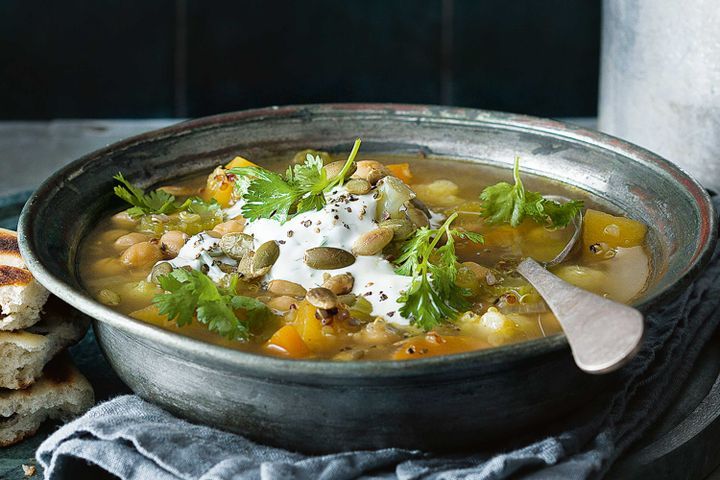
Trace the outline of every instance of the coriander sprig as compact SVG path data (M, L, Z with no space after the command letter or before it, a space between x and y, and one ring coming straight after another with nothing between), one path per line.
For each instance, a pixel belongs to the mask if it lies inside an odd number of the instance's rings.
M402 304L399 311L402 316L410 319L413 324L427 331L438 326L444 321L453 319L459 311L468 305L466 298L469 294L467 290L456 285L458 270L455 248L455 238L464 238L476 243L483 243L483 235L449 228L453 221L457 218L458 214L453 212L438 229L420 228L415 235L406 241L401 250L401 254L395 262L397 266L396 273L414 277L410 286L397 301ZM438 247L439 242L444 238L446 243Z
M167 292L155 296L152 301L157 307L160 314L165 315L180 327L191 323L195 318L207 326L209 330L229 339L244 341L248 340L254 327L269 318L270 312L266 305L254 298L237 295L237 276L233 276L228 287L219 287L206 274L195 270L175 269L167 275L158 277L159 285ZM242 310L242 318L238 317L235 312Z
M230 173L237 175L242 188L243 205L242 213L245 218L252 221L261 218L269 218L284 222L293 216L303 212L319 210L326 204L325 193L342 184L357 155L361 141L357 139L340 173L332 178L328 178L321 157L308 154L304 163L288 168L284 176L259 167L243 167L230 169Z
M482 202L482 214L488 224L497 224L508 223L515 228L527 217L532 218L535 222L555 228L565 228L577 214L579 214L584 206L583 201L573 200L562 204L546 198L540 192L526 191L520 178L519 167L519 158L516 157L513 172L514 186L504 181L485 188L479 197Z
M213 201L208 203L197 197L193 197L186 199L183 203L177 202L174 196L161 189L154 190L147 193L141 189L133 185L120 173L112 177L122 184L114 187L114 194L133 206L125 211L132 217L137 217L148 214L171 214L180 211L187 211L200 214L215 211L220 209L219 203Z

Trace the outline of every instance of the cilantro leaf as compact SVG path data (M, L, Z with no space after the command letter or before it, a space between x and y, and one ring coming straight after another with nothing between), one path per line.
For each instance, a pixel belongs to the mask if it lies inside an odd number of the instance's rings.
M298 200L299 192L280 175L271 171L257 167L242 167L229 170L239 176L248 175L252 177L243 196L245 203L242 208L243 216L250 221L260 218L271 218L283 222L289 218L291 209Z
M132 217L137 217L148 214L170 214L179 211L187 210L192 213L204 214L214 212L220 210L220 205L214 200L208 203L197 197L193 197L186 199L183 203L176 202L176 198L172 195L161 189L154 190L147 193L141 189L134 186L120 173L112 177L122 184L114 187L114 194L133 206L126 211Z
M414 236L407 240L402 247L400 255L395 261L397 267L395 271L399 274L413 277L410 287L399 297L398 302L402 304L399 311L405 318L409 318L413 324L425 330L431 330L445 321L453 319L459 311L467 306L468 291L456 285L458 271L457 258L455 250L455 238L462 238L479 243L484 242L481 234L450 229L450 225L459 214L453 213L439 229L422 228L417 230ZM445 242L441 247L436 246L444 236Z
M584 206L583 202L578 200L561 203L545 198L538 192L526 191L520 178L519 169L519 158L516 157L513 172L514 182L513 186L506 182L501 182L485 188L480 195L483 210L482 215L488 224L497 224L508 223L513 227L517 227L527 216L538 223L555 228L565 228L577 214L579 214Z
M167 275L159 277L160 286L167 292L154 296L153 303L157 306L159 313L165 315L179 326L190 324L194 319L206 325L209 330L229 339L245 341L250 337L253 327L268 319L270 315L269 309L257 299L236 295L237 278L233 278L228 287L218 287L204 272L176 269ZM235 311L240 311L243 318L239 318Z
M360 146L360 141L358 138L340 173L332 179L328 178L321 157L308 154L304 163L288 168L284 176L258 167L243 167L230 169L230 173L237 175L236 190L240 192L245 202L242 208L243 216L251 221L261 218L270 218L284 222L293 216L303 212L319 210L326 204L325 193L344 181L344 177L354 162Z
M162 190L156 190L146 194L143 190L134 186L128 181L124 177L121 172L112 177L123 185L114 186L114 193L119 197L134 206L127 210L128 214L134 217L150 213L162 214L166 213L170 213L175 210L175 197L172 195Z

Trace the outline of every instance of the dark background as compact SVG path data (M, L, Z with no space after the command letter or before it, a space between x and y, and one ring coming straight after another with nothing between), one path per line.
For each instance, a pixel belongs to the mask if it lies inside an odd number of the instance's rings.
M259 1L225 0L67 0L63 1L3 0L0 4L0 119L194 117L226 111L277 104L328 102L402 102L458 105L547 116L594 116L596 112L600 22L600 0L375 0Z

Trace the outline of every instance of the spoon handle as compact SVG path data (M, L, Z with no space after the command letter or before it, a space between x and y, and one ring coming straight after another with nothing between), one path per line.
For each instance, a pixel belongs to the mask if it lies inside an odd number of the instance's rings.
M598 374L610 372L619 368L632 358L639 348L643 335L644 326L643 315L635 308L613 301L571 285L548 271L531 258L527 258L518 265L517 271L531 283L543 298L561 325L570 345L574 359L579 368L588 373Z

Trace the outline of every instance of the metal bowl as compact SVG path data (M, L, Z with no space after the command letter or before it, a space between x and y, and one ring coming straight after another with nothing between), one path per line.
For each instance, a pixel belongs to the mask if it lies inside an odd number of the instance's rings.
M708 260L717 234L713 209L706 192L680 169L649 152L609 136L549 120L486 111L430 106L354 104L276 107L202 118L132 138L86 156L57 172L38 189L23 210L19 226L21 251L35 277L53 293L92 317L99 343L113 368L137 394L182 416L244 434L262 442L308 452L321 452L394 446L437 450L462 448L527 429L566 414L614 378L582 374L574 365L563 334L489 350L403 362L393 361L351 362L295 361L259 356L208 344L129 318L95 301L80 285L77 269L78 244L99 217L121 207L112 194L112 175L120 171L146 188L164 180L209 169L236 153L255 158L262 154L310 147L334 150L348 149L356 136L363 138L363 152L423 153L510 168L515 155L522 156L524 171L566 182L596 195L606 204L650 225L649 244L654 261L651 283L638 303L642 309L657 304L688 283Z

